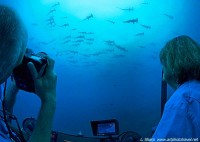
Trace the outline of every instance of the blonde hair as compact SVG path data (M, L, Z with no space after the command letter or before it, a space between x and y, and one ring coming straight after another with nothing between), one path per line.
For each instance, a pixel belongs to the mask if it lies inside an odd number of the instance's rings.
M0 59L0 77L7 73L7 71L8 71L12 70L15 65L21 57L25 47L26 47L27 41L28 35L27 37L27 32L19 17L14 10L6 6L4 6L0 5Z
M183 35L175 38L174 38L168 42L160 52L160 60L164 67L166 67L169 72L167 73L171 74L171 75L176 82L177 84L181 84L188 80L195 79L200 80L200 46L194 40L189 37L185 35Z

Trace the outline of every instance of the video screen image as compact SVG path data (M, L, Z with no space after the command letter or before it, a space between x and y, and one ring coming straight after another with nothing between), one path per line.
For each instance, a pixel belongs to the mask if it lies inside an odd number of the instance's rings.
M109 123L99 123L97 129L98 134L104 134L115 133L115 129L116 131L115 127L115 123L113 122Z

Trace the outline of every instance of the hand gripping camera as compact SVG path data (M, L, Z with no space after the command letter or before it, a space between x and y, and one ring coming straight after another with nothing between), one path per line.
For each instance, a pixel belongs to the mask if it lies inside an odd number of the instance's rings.
M41 55L45 55L47 54L43 52L39 52L38 54L31 53L27 53L25 54L21 64L15 68L14 68L12 76L14 79L16 83L16 86L20 89L29 92L34 92L35 94L35 88L33 79L30 71L27 65L30 62L32 62L34 65L38 73L39 77L41 77L45 74L47 65L48 65L47 58Z

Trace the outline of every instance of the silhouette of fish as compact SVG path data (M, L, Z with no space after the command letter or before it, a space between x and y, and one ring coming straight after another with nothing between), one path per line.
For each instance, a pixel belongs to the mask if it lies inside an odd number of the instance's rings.
M74 54L78 54L80 52L72 50L66 50Z
M150 3L145 2L144 3L140 3L146 5Z
M70 42L72 40L67 40L62 43L65 44L66 44Z
M56 26L56 23L53 21L50 21L46 24L51 26L54 27Z
M128 8L124 8L116 7L124 11L133 11L135 9L132 7Z
M115 22L110 20L105 20L113 24L115 24Z
M74 38L85 38L85 36L83 35L81 35L76 37Z
M61 4L58 2L56 3L53 5L52 4L52 8L57 6Z
M56 9L53 9L49 11L48 14L48 15L53 13L56 12Z
M90 34L90 35L95 33L91 32L88 32L85 34Z
M114 45L115 43L115 41L111 40L106 40L108 41L103 41L109 45Z
M82 21L88 20L92 18L93 18L93 14L88 15L86 18L85 17Z
M47 20L44 21L54 21L54 16L49 17Z
M94 41L94 39L92 38L89 38L85 40L89 41Z
M75 41L72 42L79 43L85 41L83 40L77 40Z
M88 32L78 32L81 34L86 34Z
M86 42L86 44L90 45L94 44L91 42Z
M162 14L171 19L175 18L173 16L165 13Z
M115 45L115 47L122 51L126 52L129 51L125 48L118 45Z
M140 36L144 35L144 32L140 33L135 34L135 36Z
M147 25L140 24L141 26L147 29L151 29L151 26L147 26Z
M121 54L119 55L114 55L113 58L122 58L126 56Z
M138 18L134 19L132 19L122 22L125 23L134 23L132 24L137 23L138 23Z
M68 24L64 24L59 27L68 27L70 25Z

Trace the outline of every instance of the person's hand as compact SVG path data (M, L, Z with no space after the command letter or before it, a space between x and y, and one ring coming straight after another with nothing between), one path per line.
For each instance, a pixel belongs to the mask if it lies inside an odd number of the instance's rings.
M56 90L57 76L54 71L54 65L55 61L51 58L48 56L44 56L46 57L48 61L48 65L47 66L45 75L41 77L39 77L39 75L33 63L31 62L28 63L28 67L30 71L34 81L35 89L36 93L40 98L42 102L42 103L47 102L55 102L56 94Z

